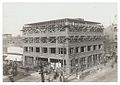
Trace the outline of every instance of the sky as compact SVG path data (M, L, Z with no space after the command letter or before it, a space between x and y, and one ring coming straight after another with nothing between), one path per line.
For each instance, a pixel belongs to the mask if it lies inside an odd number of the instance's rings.
M12 3L6 2L8 3L3 3L3 33L9 33L15 35L21 34L21 31L20 31L24 25L25 24L34 22L38 22L51 20L65 18L84 18L86 20L90 21L99 22L103 24L106 27L112 23L114 21L114 17L117 13L117 3L98 3L64 3L30 3Z

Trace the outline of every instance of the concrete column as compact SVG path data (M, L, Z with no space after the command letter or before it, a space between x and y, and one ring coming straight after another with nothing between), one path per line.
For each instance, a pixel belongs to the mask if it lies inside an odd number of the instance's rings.
M99 62L98 54L96 55L97 57L97 64L98 66Z
M87 52L87 46L84 47L84 52Z
M50 62L50 58L48 58L48 62Z
M58 47L56 47L56 55L58 55Z
M42 52L42 47L40 45L40 55Z
M93 54L91 58L92 62L91 63L93 64L91 64L93 68L94 63L93 60Z
M78 50L79 54L81 51L81 47L79 47Z
M51 65L50 58L48 58L48 63L50 63L48 68L50 69Z
M96 48L96 50L99 50L99 45L97 45Z
M54 63L54 69L56 69L56 63Z
M93 54L93 66L95 66L95 59L94 61L95 56Z
M35 56L32 56L31 63L31 67L33 68L35 66L34 57Z
M71 70L70 66L71 68L70 64L70 60L68 54L68 47L66 47L66 54L65 58L66 62L66 70L67 74L70 74Z
M90 58L91 62L90 60L90 67L92 67L92 61L93 63L92 59L92 55Z
M34 65L32 66L36 66L36 57L34 55L33 59L33 63Z
M25 61L26 63L25 59L25 55L23 55L23 66L25 66Z
M93 51L93 44L91 47L91 51Z
M88 68L88 61L87 63L88 56L86 56L85 59L86 64L86 68Z
M48 54L50 54L50 49L51 48L47 47L48 51Z
M69 74L71 73L71 69L70 66L71 68L70 64L70 60L68 58L66 61L66 73Z
M27 56L26 59L26 66L30 66L29 65L31 62L29 56Z
M88 64L87 59L88 57L86 55L85 59L85 63L86 67L85 66L86 70L88 66L86 65Z
M78 64L79 68L78 68L80 72L80 66L81 68L80 63L80 58L78 58Z

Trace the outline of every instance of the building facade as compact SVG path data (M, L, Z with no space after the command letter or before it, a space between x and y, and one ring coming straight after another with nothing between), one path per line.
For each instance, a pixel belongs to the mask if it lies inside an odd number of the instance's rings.
M89 21L85 21L84 19L78 18L74 19L66 18L64 19L62 19L47 21L35 23L27 24L24 25L22 30L23 36L23 45L24 51L23 55L24 59L24 66L28 66L33 67L37 65L37 62L39 62L39 60L47 61L54 65L54 67L64 67L65 71L68 73L74 72L76 69L80 71L83 71L89 68L99 65L102 61L104 53L103 42L103 25L100 23Z

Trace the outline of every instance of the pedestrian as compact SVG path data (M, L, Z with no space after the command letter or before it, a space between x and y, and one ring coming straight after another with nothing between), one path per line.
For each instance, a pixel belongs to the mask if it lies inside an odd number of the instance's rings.
M62 82L62 76L60 74L59 80L60 78L60 82Z
M112 63L111 67L114 68L114 65Z
M57 77L57 71L55 69L54 78L55 80Z
M30 69L28 68L30 67L26 67L26 72L28 73Z

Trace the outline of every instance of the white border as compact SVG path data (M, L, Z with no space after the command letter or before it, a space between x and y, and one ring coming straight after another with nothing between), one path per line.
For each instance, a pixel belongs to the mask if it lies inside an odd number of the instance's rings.
M3 2L117 2L119 0L0 0Z
M120 13L119 9L120 7L120 1L118 0L1 0L0 3L0 29L1 27L0 34L1 34L0 39L1 39L0 44L0 48L1 46L0 51L1 54L0 65L2 69L2 3L7 2L70 2L68 3L77 2L87 2L85 3L89 2L91 3L94 2L106 2L104 3L109 2L107 3L112 2L117 2L119 3L118 6L118 23L119 23L120 17L119 18ZM23 84L29 85L33 84L34 85L39 85L37 84L42 85L52 85L50 84L55 85L61 85L65 84L70 85L120 85L119 82L120 84L120 79L118 76L118 82L64 82L66 83L61 82L57 83L59 82L52 82L54 83L49 82L51 83L47 82L43 83L39 82L17 82L11 83L13 82L9 82L5 83L7 82L1 82L3 81L2 76L3 76L2 73L3 72L1 68L0 70L0 85L9 85L7 84L12 85L17 85L15 84L22 85L22 84L25 85ZM119 36L120 31L119 29L120 25L118 24L118 42L120 41L120 34ZM118 55L120 54L119 49L120 49L119 44L119 42L118 45ZM118 61L120 61L119 55L118 57ZM120 66L118 66L118 69L120 72L119 68L120 70ZM117 63L120 65L120 62Z

